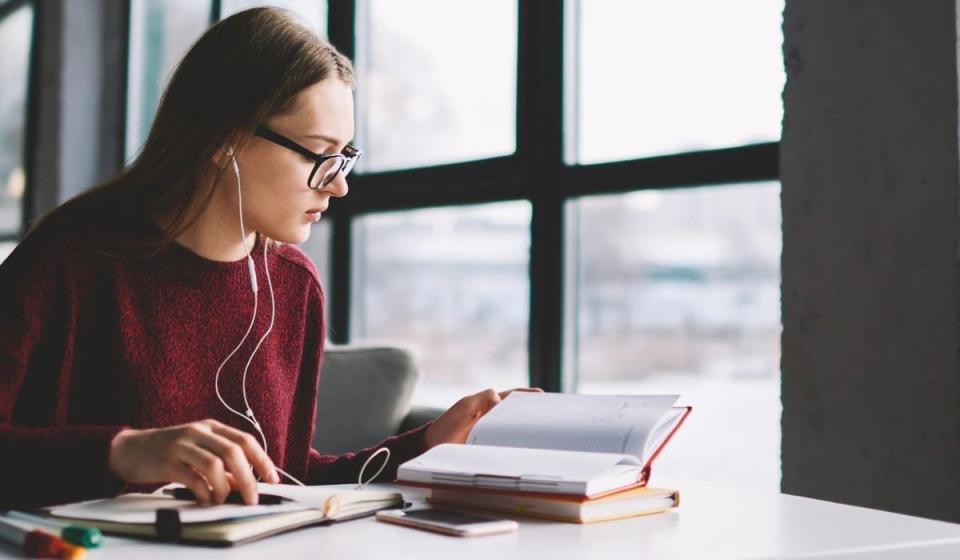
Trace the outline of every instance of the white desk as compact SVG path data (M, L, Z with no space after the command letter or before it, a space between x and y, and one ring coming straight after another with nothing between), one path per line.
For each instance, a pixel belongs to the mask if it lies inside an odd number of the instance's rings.
M87 555L88 559L171 558L260 558L361 559L416 558L505 560L515 558L584 559L588 558L655 559L745 558L930 559L960 558L960 525L785 495L752 496L717 487L703 486L684 489L679 509L669 513L590 525L563 524L517 518L521 523L518 533L469 539L428 533L378 522L370 518L330 526L309 528L233 548L219 549L161 544L108 537L104 547ZM6 545L0 548L0 556L12 557L13 549ZM408 499L420 495L401 488Z

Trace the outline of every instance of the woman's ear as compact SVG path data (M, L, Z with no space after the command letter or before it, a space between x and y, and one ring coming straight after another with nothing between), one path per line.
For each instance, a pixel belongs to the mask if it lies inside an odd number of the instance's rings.
M227 144L213 152L212 160L213 167L220 168L230 165L236 155L235 150L233 145Z
M238 160L244 149L244 144L241 133L238 129L234 129L219 139L220 143L212 152L210 157L212 165L216 168L222 169L230 166L236 157Z

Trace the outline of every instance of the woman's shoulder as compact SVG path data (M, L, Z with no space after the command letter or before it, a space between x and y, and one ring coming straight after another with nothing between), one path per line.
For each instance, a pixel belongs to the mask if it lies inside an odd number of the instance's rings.
M89 267L99 256L110 255L114 245L118 247L135 246L135 241L143 238L148 233L130 216L115 211L111 213L93 211L81 200L75 199L65 203L37 221L30 229L7 259L11 266L34 268L54 266L61 271Z
M6 262L11 263L23 262L37 264L50 261L63 261L76 254L79 247L84 246L76 229L70 227L67 217L59 214L51 214L29 229L27 234L20 240Z
M89 267L90 259L86 258L87 247L78 231L70 227L64 217L51 215L36 225L19 241L14 249L0 265L0 289L7 291L28 288L32 291L42 291L45 286L61 286L82 276Z
M95 214L84 208L81 204L69 201L42 218L29 231L20 244L27 247L39 249L49 253L69 255L95 254L100 243L105 240L113 240L135 236L136 232L132 231L128 217L117 213L110 215Z

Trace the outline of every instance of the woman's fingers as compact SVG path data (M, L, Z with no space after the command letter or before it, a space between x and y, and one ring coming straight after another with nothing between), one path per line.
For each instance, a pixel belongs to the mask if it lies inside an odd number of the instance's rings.
M265 480L272 483L279 483L279 476L272 461L255 438L250 434L215 421L211 421L210 427L214 433L226 438L240 446L247 460L253 466L255 471Z
M209 493L209 501L219 504L225 501L230 491L230 485L225 475L224 461L216 454L200 446L198 442L186 443L180 447L179 454L175 459L186 464L204 478L213 491Z
M499 396L501 400L506 398L509 394L515 391L520 392L534 392L543 393L542 389L539 388L522 387L518 388L515 388L508 390L500 392Z
M209 431L197 440L197 445L217 456L221 461L226 470L232 474L234 479L234 488L239 491L247 504L257 504L257 496L256 481L250 468L250 464L240 446L226 438ZM223 483L227 483L225 476Z
M127 482L140 483L177 481L186 484L194 491L200 501L224 502L232 488L238 490L246 503L257 503L256 481L251 465L263 479L272 482L280 482L277 470L257 440L251 435L213 420L205 420L171 427L140 430L128 429L120 431L110 443L109 462L111 470Z
M468 397L472 402L471 411L475 419L478 419L508 396L514 391L527 392L543 392L540 388L535 388L521 387L499 392L492 389L488 389L477 393Z
M186 464L175 460L170 467L169 480L172 482L178 482L183 484L189 488L193 493L198 503L203 504L211 502L210 492L207 481L192 468Z
M492 389L488 389L478 394L480 395L479 417L485 414L502 400L501 395Z

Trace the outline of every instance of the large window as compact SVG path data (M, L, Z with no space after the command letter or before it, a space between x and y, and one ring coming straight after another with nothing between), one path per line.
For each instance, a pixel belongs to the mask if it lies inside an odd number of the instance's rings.
M776 490L779 480L780 215L777 158L783 81L781 19L783 1L741 0L721 5L705 0L582 0L484 3L476 12L470 4L367 0L331 15L331 38L356 56L359 73L358 133L367 162L351 180L351 195L333 205L332 333L341 343L388 339L413 348L424 371L415 401L446 406L463 394L482 387L509 388L523 379L550 389L594 393L679 393L696 411L657 467L661 483L697 479Z
M15 241L23 226L23 208L26 186L26 168L24 144L26 129L27 103L34 11L31 3L21 3L19 7L14 4L0 8L0 50L3 54L3 62L0 66L0 262L12 251Z

